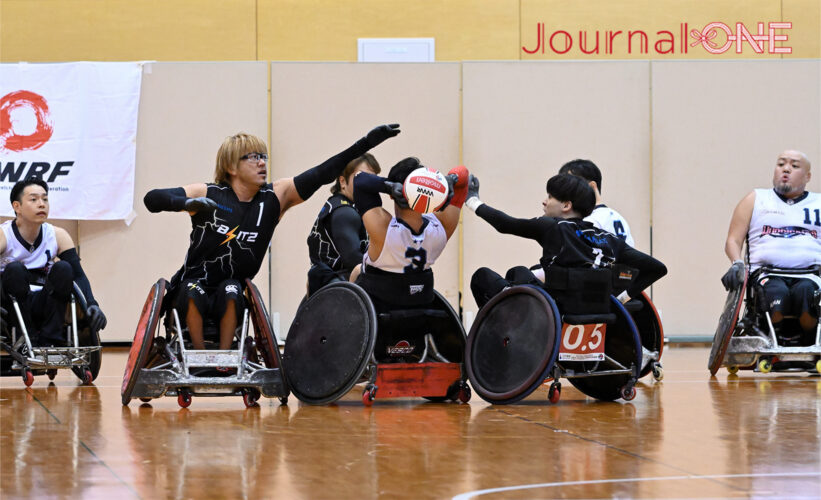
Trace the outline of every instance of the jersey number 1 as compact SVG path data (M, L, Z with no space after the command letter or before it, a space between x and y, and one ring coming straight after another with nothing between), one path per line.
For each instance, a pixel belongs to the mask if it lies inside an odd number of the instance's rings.
M815 208L814 213L814 225L821 226L821 210ZM807 224L813 223L810 218L811 213L809 208L804 208L805 218L804 223Z

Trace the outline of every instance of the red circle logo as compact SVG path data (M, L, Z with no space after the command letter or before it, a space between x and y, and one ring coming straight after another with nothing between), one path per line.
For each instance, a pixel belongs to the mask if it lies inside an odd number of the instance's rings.
M31 91L21 90L7 94L0 99L0 150L16 152L38 149L50 139L53 133L53 124L47 102L42 96ZM26 125L19 122L36 122L33 132L24 135L15 131L15 125L21 128Z

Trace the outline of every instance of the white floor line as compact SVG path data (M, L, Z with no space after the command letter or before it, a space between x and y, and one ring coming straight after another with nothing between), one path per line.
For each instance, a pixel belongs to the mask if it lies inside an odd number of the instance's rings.
M466 500L487 494L510 491L566 486L593 484L618 483L641 482L656 481L718 479L753 477L817 477L821 478L821 472L786 472L782 473L762 473L740 474L706 475L669 476L661 477L609 479L544 483L504 487L481 490L463 493L453 497L453 500Z

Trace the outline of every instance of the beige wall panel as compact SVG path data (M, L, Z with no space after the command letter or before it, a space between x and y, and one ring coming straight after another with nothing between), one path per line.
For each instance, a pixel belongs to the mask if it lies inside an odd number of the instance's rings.
M26 61L30 62L150 60L178 61L195 60L213 61L228 60L256 60L256 2L252 0L142 0L1 0L0 5L0 58L3 62Z
M463 63L463 156L465 163L481 180L481 199L515 217L535 217L543 214L541 203L546 197L545 182L567 161L577 158L591 158L602 169L604 201L620 211L629 222L638 248L647 251L649 247L650 200L649 135L649 62L529 62ZM469 289L470 276L480 266L487 266L502 274L511 266L536 264L542 250L535 241L499 234L487 223L467 211L464 215L464 310L475 314L476 306Z
M669 274L655 288L655 300L662 308L666 335L713 334L726 296L719 280L730 264L723 250L732 211L741 198L753 189L770 187L776 158L782 150L792 148L804 151L815 165L821 164L821 61L781 61L688 62L653 62L653 91L654 253L668 266ZM821 176L816 175L809 188L817 192L821 186Z
M294 176L348 147L378 124L401 123L401 133L371 151L379 161L385 175L396 162L408 156L416 156L427 166L446 171L458 163L459 119L459 65L450 63L420 64L274 63L272 67L271 164L274 178ZM304 293L309 262L306 239L320 208L330 194L326 186L306 202L286 213L275 234L272 247L272 312L280 312L282 332L286 333ZM458 294L458 242L455 234L444 253L433 267L436 278L436 288L455 305ZM392 205L383 197L384 206L392 211Z
M409 2L402 0L359 0L355 2L341 2L337 0L259 0L259 59L296 61L303 60L357 61L357 38L414 37L434 37L436 41L436 61L452 61L468 59L517 59L519 40L519 0L420 0Z
M265 138L267 134L267 63L158 63L145 66L139 115L134 208L138 216L129 227L121 221L81 221L79 233L84 267L92 284L93 290L109 320L108 326L102 335L102 341L131 341L139 314L150 286L161 276L169 279L183 263L189 240L190 218L184 213L149 214L141 200L148 190L159 187L173 187L196 182L212 182L216 153L224 138L241 130ZM268 285L267 263L254 281L266 297Z

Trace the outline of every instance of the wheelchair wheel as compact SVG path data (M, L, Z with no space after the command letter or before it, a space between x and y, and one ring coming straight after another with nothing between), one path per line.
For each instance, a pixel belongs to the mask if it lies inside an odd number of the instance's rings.
M75 281L73 284L74 294L77 300L77 306L82 316L78 323L78 342L80 347L86 347L91 346L98 347L101 345L98 331L92 331L88 324L88 308L86 300L80 288ZM88 354L88 369L91 374L91 381L96 380L100 370L102 354L101 349ZM87 375L82 367L74 366L71 371L82 381Z
M641 310L630 313L637 327L642 346L649 351L658 353L659 361L661 358L664 345L664 338L663 329L660 318L654 305L650 299L643 291L640 296L635 299L641 302L643 306ZM640 370L639 379L654 371L654 363L649 363Z
M161 314L161 307L166 287L166 281L161 278L152 287L144 304L127 361L121 391L123 405L128 405L131 399L131 395L137 380L139 372L146 364L153 340L156 333Z
M246 289L251 306L251 315L253 323L255 336L255 343L262 357L265 366L269 368L281 368L282 364L278 347L273 330L269 321L269 316L258 289L250 279L246 279Z
M467 373L474 391L483 399L494 404L509 404L523 399L539 387L552 369L558 355L561 324L559 313L555 303L548 293L540 288L528 284L510 288L493 297L479 312L468 336L465 360Z
M639 367L642 360L641 341L635 323L630 315L624 307L618 300L611 296L611 302L617 317L616 324L607 326L605 341L605 355L627 368L632 366ZM568 378L569 382L581 392L596 399L607 401L612 401L629 394L629 390L635 382L634 374L614 374L579 378ZM599 362L597 370L613 368L607 362ZM562 362L562 366L573 366L574 362Z
M748 275L746 275L742 285L736 289L730 291L727 296L721 316L713 339L711 351L708 362L708 368L712 376L714 376L722 364L731 339L735 331L741 309L744 302L745 292L748 280Z
M336 282L327 285L315 293L300 307L287 335L283 357L283 365L291 391L301 401L311 404L326 404L341 398L357 383L368 365L376 340L377 318L373 305L365 291L355 284L347 282Z

